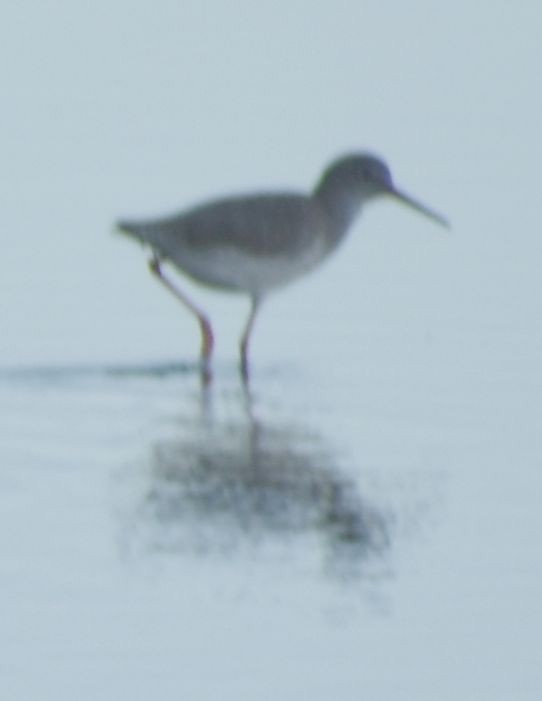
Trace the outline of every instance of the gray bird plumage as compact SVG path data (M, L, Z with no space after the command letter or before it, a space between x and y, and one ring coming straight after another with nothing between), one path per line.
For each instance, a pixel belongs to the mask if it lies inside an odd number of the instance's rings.
M119 228L149 246L159 258L169 260L184 273L199 282L214 287L262 295L269 289L285 283L305 270L297 269L302 258L307 266L315 265L324 253L323 241L328 231L324 214L309 197L285 193L273 195L266 194L224 199L196 207L178 215L147 222L120 222Z
M212 330L204 314L162 274L159 262L166 260L192 279L207 286L246 293L252 298L252 310L241 344L241 365L246 372L248 339L259 303L268 292L284 285L316 268L342 241L364 204L377 196L390 195L442 225L447 225L446 220L395 187L388 167L383 161L369 154L354 154L335 160L325 171L311 194L291 193L265 193L227 198L206 203L172 216L148 221L120 221L117 226L122 231L150 247L153 255L152 270L198 317L202 328L204 361L207 366L213 345Z

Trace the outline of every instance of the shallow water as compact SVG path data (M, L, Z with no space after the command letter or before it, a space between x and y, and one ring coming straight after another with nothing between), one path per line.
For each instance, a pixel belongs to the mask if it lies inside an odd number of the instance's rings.
M1 532L3 596L2 617L7 646L2 683L13 698L54 695L95 698L105 693L143 699L158 691L164 698L262 695L293 698L304 692L321 699L338 692L344 698L430 697L437 690L440 698L505 696L539 674L533 646L538 635L530 614L538 605L539 558L531 535L541 524L533 489L540 477L526 461L508 472L505 454L491 451L483 430L442 423L453 405L431 414L417 398L404 416L347 389L347 374L337 371L331 381L288 367L256 372L248 389L231 366L219 366L212 386L202 388L195 366L161 363L135 366L38 368L3 372L0 383L0 409L8 421L2 442Z

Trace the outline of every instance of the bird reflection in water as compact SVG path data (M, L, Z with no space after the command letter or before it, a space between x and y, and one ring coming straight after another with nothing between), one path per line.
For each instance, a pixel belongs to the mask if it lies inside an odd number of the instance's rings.
M386 555L390 547L390 516L366 503L360 494L355 480L340 470L321 436L306 427L285 418L283 422L257 418L255 403L246 385L242 392L234 397L236 412L229 410L227 419L217 418L221 406L214 401L221 398L212 395L212 388L202 388L196 417L188 422L184 421L179 435L156 443L151 449L150 482L138 507L136 523L129 529L144 551L173 554L190 552L205 555L227 555L248 548L264 551L268 546L296 553L295 547L302 544L304 557L314 555L329 573L342 576L387 576Z

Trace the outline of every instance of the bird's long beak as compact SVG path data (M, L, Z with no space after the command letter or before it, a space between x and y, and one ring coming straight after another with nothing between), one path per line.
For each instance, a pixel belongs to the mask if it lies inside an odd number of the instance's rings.
M394 187L392 187L388 193L401 202L423 215L424 215L444 227L450 228L450 224L447 219L410 196Z

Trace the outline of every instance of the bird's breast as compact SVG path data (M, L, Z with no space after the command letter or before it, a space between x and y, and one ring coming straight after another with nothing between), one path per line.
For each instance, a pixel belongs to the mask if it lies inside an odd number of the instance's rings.
M240 247L233 244L216 245L211 248L199 249L195 247L185 247L177 260L170 259L180 270L199 282L211 286L243 292L259 296L289 283L309 272L319 264L325 255L325 242L322 237L314 236L305 245L289 255L282 252L257 251Z

